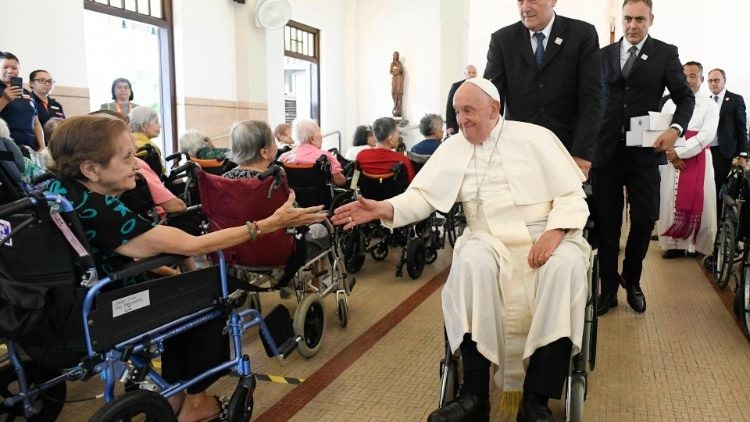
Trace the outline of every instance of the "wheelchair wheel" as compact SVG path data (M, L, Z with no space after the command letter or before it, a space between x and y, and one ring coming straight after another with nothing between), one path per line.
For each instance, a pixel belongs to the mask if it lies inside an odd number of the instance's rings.
M426 250L423 239L419 238L413 238L407 244L407 253L406 258L407 272L412 279L416 279L420 277L423 271L426 261Z
M46 390L36 398L33 404L40 411L35 415L27 418L24 416L23 403L21 402L10 408L3 406L2 402L5 398L12 397L21 392L16 372L12 365L8 364L0 368L0 419L7 421L20 420L32 422L50 422L55 420L61 411L66 398L66 383L60 383ZM45 382L60 375L60 371L42 367L29 359L24 359L22 363L27 379L28 387L32 388L40 383Z
M337 301L337 315L339 323L342 328L346 327L348 323L348 305L345 297L341 296Z
M366 255L364 244L363 233L359 230L353 230L343 235L342 245L342 249L344 257L344 264L347 272L352 273L357 273L362 267L364 263Z
M458 367L458 362L453 356L446 362L445 358L440 360L440 365L441 389L440 394L439 407L443 407L444 405L452 400L457 396L460 383Z
M385 259L388 255L389 251L388 246L386 242L380 242L370 251L371 257L377 261L381 261Z
M702 266L706 272L710 272L708 273L714 274L716 266L716 260L714 256L712 255L708 255L703 257L702 262Z
M168 421L174 419L172 408L168 401L158 393L146 390L135 390L124 394L107 403L101 408L91 417L90 422L103 422L133 420L153 422Z
M236 388L231 397L228 407L228 420L234 422L245 422L249 421L252 415L254 404L253 394L256 385L256 381L254 375L250 375L241 377Z
M728 283L731 277L734 265L734 259L736 244L736 237L735 226L732 221L726 220L721 227L719 235L718 248L716 256L715 279L720 288L724 288Z
M446 226L449 243L450 243L453 248L457 239L463 232L466 226L466 222L462 207L460 203L455 203L447 215Z
M735 302L737 305L738 317L745 332L750 337L750 267L746 267L743 276L740 280L735 297Z
M295 313L293 322L294 334L303 336L303 341L299 343L297 350L304 357L311 357L319 351L325 330L325 316L322 299L320 295L315 293L311 293L304 296L300 302Z
M431 264L435 262L437 258L438 253L436 248L433 245L432 247L428 247L426 251L426 256L425 260L426 264Z
M582 375L575 375L569 378L569 382L568 403L566 403L567 407L568 421L575 422L583 421L585 394L586 396L586 378Z
M262 312L261 304L259 294L256 292L250 292L248 295L248 307L254 309L260 313Z

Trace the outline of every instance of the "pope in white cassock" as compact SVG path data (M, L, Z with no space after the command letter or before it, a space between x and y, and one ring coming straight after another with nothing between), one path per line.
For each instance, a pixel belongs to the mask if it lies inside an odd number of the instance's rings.
M695 107L687 128L685 146L676 147L666 153L670 164L660 166L661 183L660 188L660 208L659 219L656 226L659 236L659 244L665 251L663 258L668 259L685 256L685 252L699 252L705 255L711 255L717 230L716 207L716 191L711 153L709 146L716 133L719 121L719 106L705 94L698 92L704 79L702 65L695 62L689 62L682 66L688 83L695 96ZM662 112L673 113L675 109L674 103L669 99L662 108Z
M493 379L503 391L524 390L518 420L554 420L547 404L549 397L560 398L571 355L580 350L584 320L590 247L581 235L589 213L582 188L583 175L562 144L551 131L534 124L502 120L498 90L489 80L473 77L465 81L455 94L454 103L461 132L444 142L417 175L405 193L385 201L361 199L336 209L333 222L349 228L379 218L387 225L397 227L421 220L436 210L447 212L455 202L462 202L468 227L456 243L451 270L442 293L444 321L452 351L461 348L464 377L462 393L457 399L430 415L429 421L489 421L490 362L498 368Z

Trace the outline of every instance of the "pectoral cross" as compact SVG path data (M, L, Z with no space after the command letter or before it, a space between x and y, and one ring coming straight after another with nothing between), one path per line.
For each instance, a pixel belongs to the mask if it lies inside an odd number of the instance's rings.
M479 211L479 209L483 201L482 200L479 195L479 190L471 200L472 206L473 206L472 215L474 217L476 217Z

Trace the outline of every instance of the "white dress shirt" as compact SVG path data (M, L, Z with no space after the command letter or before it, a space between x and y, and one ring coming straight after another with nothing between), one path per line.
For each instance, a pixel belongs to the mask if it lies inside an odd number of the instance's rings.
M720 110L726 94L726 88L724 88L719 94L715 95L712 94L710 97L712 100L716 102ZM718 136L718 132L712 140L710 144L711 147L718 146L719 146ZM714 97L718 97L718 99L716 98Z

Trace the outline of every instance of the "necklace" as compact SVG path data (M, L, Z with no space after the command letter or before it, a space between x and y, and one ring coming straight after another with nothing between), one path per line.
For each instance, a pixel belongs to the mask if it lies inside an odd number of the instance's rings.
M474 161L475 174L476 192L474 196L471 200L473 207L472 216L475 218L483 201L481 198L481 189L488 172L490 170L500 137L504 123L504 120L503 120L494 145L486 168L480 181L477 168L476 151L476 145L474 145L474 152L472 157L473 163Z

